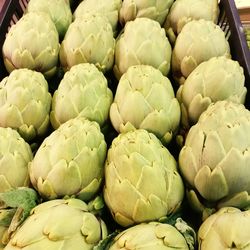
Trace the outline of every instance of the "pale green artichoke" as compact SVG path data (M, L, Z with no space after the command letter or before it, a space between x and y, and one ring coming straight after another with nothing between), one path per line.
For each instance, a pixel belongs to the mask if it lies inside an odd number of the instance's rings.
M91 250L101 240L107 236L107 229L105 223L99 218L98 218L93 214L89 212L87 204L80 200L76 199L69 199L67 200L59 199L57 200L47 201L37 206L31 211L30 215L17 230L5 248L5 250L13 250L17 249L22 250L39 250L37 249L56 250L60 249L69 250L83 250L81 249Z
M115 41L113 34L112 28L110 24L106 18L100 14L86 14L80 18L75 19L74 23L71 23L62 42L59 55L61 64L65 71L69 70L72 66L77 64L84 63L92 63L96 65L98 69L104 72L110 70L113 66L114 59Z
M56 73L57 67L59 48L59 38L58 33L54 24L49 15L41 12L31 12L22 16L15 25L12 26L6 36L2 49L3 58L6 68L9 73L15 69L26 68L38 71L44 74L48 78L52 76Z
M168 78L162 75L160 71L148 65L137 65L135 66L131 66L126 73L124 73L119 82L116 92L115 97L110 109L110 119L115 129L119 132L125 132L137 129L145 129L153 133L165 144L169 143L177 131L180 120L180 106L175 96L173 88Z
M187 23L183 28L177 37L175 45L173 49L172 60L172 67L173 77L182 85L191 72L201 63L208 60L213 57L223 56L231 58L230 49L229 44L225 37L225 34L222 29L211 21L201 19L199 20L194 20Z
M144 17L149 18L155 20L160 23L161 26L164 22L171 6L172 5L174 0L123 0L121 10L120 8L119 19L121 24L124 24L129 21L133 20L137 18Z
M121 7L122 1L123 0L83 0L77 7L74 13L74 18L81 18L81 16L87 13L91 13L94 14L98 13L103 15L107 18L111 25L114 33L116 32L117 28L119 11Z
M107 147L104 139L104 135L101 132L99 126L96 122L91 122L82 118L75 118L68 121L63 124L46 138L38 149L33 160L30 164L29 172L31 181L35 189L44 197L48 199L53 199L66 196L76 196L84 200L88 200L92 198L99 189L102 180Z
M108 151L105 168L105 176L104 197L105 201L113 216L116 222L123 226L129 226L143 222L156 220L174 213L178 210L183 199L184 193L184 188L182 180L177 170L177 165L174 158L167 149L161 143L154 134L141 129L121 134L112 141L112 144Z
M164 27L170 39L174 44L176 38L182 29L184 25L193 20L200 20L198 19L210 20L216 24L218 20L219 13L219 9L218 0L175 0L170 10L165 23Z
M172 50L164 29L160 25L159 23L155 21L148 18L137 18L133 21L130 21L125 24L124 30L117 39L115 51L115 59L114 72L117 79L120 79L121 75L125 73L130 66L143 64L152 66L155 68L160 70L165 77L169 73L170 67Z
M5 77L0 83L0 127L10 127L17 130L22 137L27 141L30 141L36 137L44 135L47 132L49 124L49 116L51 105L51 95L48 89L48 84L44 77L41 73L27 69L18 69L11 72L9 76Z
M200 227L198 233L198 238L199 250L209 250L214 249L218 250L235 249L239 249L250 250L250 240L249 236L250 228L250 210L244 211L240 211L239 209L231 207L227 207L221 209L217 212L206 219Z
M182 114L182 122L184 126L188 128L191 125L196 123L199 117L207 108L212 103L221 100L227 100L238 103L244 104L247 90L245 86L245 78L243 69L238 62L225 57L214 57L197 66L188 77L183 85L181 85L177 93L177 98L181 104Z
M187 135L184 147L180 150L179 161L180 170L184 179L186 180L188 189L188 196L191 206L199 212L201 212L204 218L211 212L221 207L230 206L234 206L240 208L246 208L250 206L250 184L249 180L250 170L250 111L245 108L243 104L234 103L229 101L218 101L209 106L201 115L196 125L192 126Z
M33 157L31 149L28 143L26 143L22 137L17 133L17 131L10 128L4 128L0 127L0 153L1 157L0 162L0 193L11 189L16 187L29 186L30 180L29 182L28 165L31 160L32 161Z
M169 224L165 224L157 222L152 222L148 223L143 223L129 228L125 230L120 233L114 238L114 242L111 245L109 249L112 250L126 249L135 250L139 249L142 250L173 250L177 249L184 250L190 250L195 248L190 248L185 238L182 234L176 227Z
M27 12L44 12L49 14L51 18L55 25L61 39L63 38L69 26L72 21L72 14L69 3L67 0L52 0L54 1L48 0L29 0L27 8Z
M108 87L107 80L103 74L92 64L85 63L87 64L79 64L72 67L70 71L66 72L63 78L53 96L52 107L51 114L50 115L51 123L56 130L59 126L63 123L69 120L78 116L84 117L90 120L98 122L101 127L104 125L108 118L110 106L113 100L113 95L111 91Z

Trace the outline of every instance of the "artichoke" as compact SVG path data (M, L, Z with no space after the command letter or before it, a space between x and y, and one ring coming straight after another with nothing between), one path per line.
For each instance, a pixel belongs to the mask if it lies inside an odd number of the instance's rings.
M83 0L77 7L74 13L74 18L78 18L82 16L87 13L91 13L94 14L98 13L104 15L108 20L112 27L114 33L116 32L117 28L118 20L118 16L120 8L121 8L122 0Z
M240 208L247 208L250 204L250 184L249 180L250 170L250 111L246 109L244 105L227 101L218 101L209 106L201 115L197 123L191 127L187 135L184 147L181 150L179 156L179 166L183 177L187 183L188 191L188 198L191 206L197 211L202 213L203 218L215 211L219 208L227 206L232 206Z
M194 20L187 23L183 28L177 37L175 45L173 49L172 60L172 66L173 76L178 83L183 84L188 76L200 63L208 60L213 57L223 56L231 58L230 49L229 44L225 37L225 34L222 29L211 21L200 19L202 20Z
M119 132L124 132L136 129L145 129L154 134L165 144L169 143L177 130L180 120L180 106L175 96L173 88L168 78L162 75L160 71L148 65L138 65L134 66L131 66L126 73L124 73L119 82L116 92L115 97L110 109L110 119L115 129Z
M98 190L102 180L107 148L103 135L100 130L99 125L95 122L91 122L82 118L75 118L66 122L48 136L42 143L35 155L33 160L30 164L29 171L31 181L35 189L37 189L41 196L50 199L73 195L83 200L90 200Z
M169 74L171 59L172 49L167 37L165 31L158 22L147 18L137 18L133 21L127 22L124 28L124 32L118 36L115 51L115 59L114 72L117 79L120 79L121 75L125 73L130 66L143 64L152 66L161 71L165 75Z
M212 215L203 222L198 232L198 236L199 250L209 250L214 249L218 250L233 249L241 249L250 250L250 240L249 236L250 226L250 210L246 211L240 211L239 209L231 207L226 207L219 210L219 211Z
M69 120L78 116L84 117L90 120L96 121L102 127L107 120L108 119L110 106L113 100L113 95L111 91L108 87L107 81L102 72L101 72L92 64L85 63L87 64L79 64L72 67L70 71L66 72L63 78L53 96L52 105L52 109L50 117L52 125L56 129L63 123Z
M145 223L133 226L123 231L116 236L113 243L109 249L112 250L127 249L134 250L138 249L143 250L172 250L176 249L185 250L191 250L188 245L184 237L174 226L157 222L152 222L148 223Z
M52 0L54 1L48 0L31 0L28 2L27 11L30 12L44 12L49 14L51 18L55 25L61 39L63 38L69 26L72 21L72 14L69 3L67 0Z
M247 90L244 85L245 79L243 68L239 64L238 62L225 57L213 57L207 61L203 62L195 68L185 81L185 84L181 85L177 93L177 98L181 104L182 112L182 120L185 127L189 127L189 124L195 124L198 120L199 116L204 112L211 103L221 100L227 100L244 104Z
M110 148L109 148L105 166L105 175L104 198L107 205L110 210L115 221L122 226L129 226L143 222L156 220L174 213L178 210L183 199L184 193L184 188L182 180L177 170L177 165L174 158L167 149L161 143L154 134L148 132L145 130L142 129L120 134L113 140Z
M30 215L18 229L10 240L5 249L6 250L18 249L21 250L47 249L54 250L62 249L67 250L79 250L83 249L90 250L101 240L107 236L107 229L105 223L99 218L89 212L87 204L80 200L76 199L70 199L66 200L58 199L52 201L48 201L41 204L32 209Z
M49 114L51 106L51 95L48 90L48 84L42 73L26 69L16 69L10 73L10 75L4 78L0 83L0 127L10 127L17 130L22 137L27 141L30 141L36 137L44 135L47 132L49 124Z
M28 165L31 160L32 161L33 157L31 149L28 143L25 142L23 138L19 135L17 131L10 128L4 128L0 127L0 153L1 157L0 162L0 193L11 189L17 187L29 186L30 180L29 182Z
M56 73L57 67L59 48L59 38L58 33L54 24L49 15L42 12L31 12L22 16L15 25L12 25L9 31L6 36L2 49L3 58L4 62L6 68L9 73L15 69L26 68L38 71L44 74L48 78L52 76Z
M133 20L137 18L144 17L152 19L158 21L161 26L164 22L171 6L172 5L174 0L155 0L151 1L145 0L123 0L119 15L119 19L120 23L124 24L129 21Z
M71 23L62 42L59 55L61 64L65 71L69 70L72 66L77 64L84 63L92 63L96 65L98 69L104 72L110 70L113 66L114 59L115 41L113 34L112 28L110 24L106 18L100 14L86 14L80 18L75 19L74 23Z
M216 24L218 20L219 12L218 0L175 0L170 10L165 23L164 27L170 39L174 44L176 38L182 29L185 24L193 20L200 20L198 19L210 20Z

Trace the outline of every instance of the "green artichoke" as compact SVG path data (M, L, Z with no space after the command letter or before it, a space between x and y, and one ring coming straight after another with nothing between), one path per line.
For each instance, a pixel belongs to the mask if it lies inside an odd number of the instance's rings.
M166 36L165 30L161 27L159 23L155 21L148 18L137 18L133 21L127 22L124 28L124 32L120 34L117 40L115 51L115 59L114 72L117 79L120 79L121 75L125 73L130 66L143 64L152 66L161 71L165 75L169 74L171 59L172 49L167 37Z
M57 67L59 48L59 38L58 33L54 24L49 15L42 12L31 12L22 16L15 25L12 26L6 36L2 49L3 58L4 62L6 68L9 73L15 69L26 68L38 71L44 74L48 78L52 76L56 73Z
M181 150L179 156L179 166L183 177L187 183L188 191L188 198L191 205L196 211L201 212L204 218L219 208L227 206L232 206L240 208L246 208L250 206L250 184L249 180L250 168L250 111L246 109L244 105L227 101L218 101L209 106L201 115L196 125L192 126L187 135L184 147Z
M120 134L112 142L112 144L108 151L105 167L105 176L104 197L105 201L113 216L116 222L123 226L129 226L143 222L156 220L174 213L178 210L183 199L184 193L184 188L182 180L177 170L177 165L175 159L154 135L141 129Z
M135 250L139 249L142 250L172 250L176 249L185 250L190 250L186 241L183 235L173 226L168 224L164 224L157 222L152 222L148 223L145 223L133 226L123 231L115 237L114 242L109 249L112 250L126 249Z
M175 96L173 88L168 78L162 75L160 71L148 65L136 65L129 68L127 72L123 74L119 82L116 92L115 97L110 109L110 119L115 129L119 132L125 132L137 129L145 129L154 134L165 144L169 143L176 132L180 121L180 106Z
M185 127L189 127L189 124L195 124L198 120L199 116L204 112L211 103L221 100L227 100L238 103L244 104L247 90L245 86L245 78L243 69L238 62L225 57L214 57L197 66L187 78L184 84L181 85L177 93L177 98L181 104L182 112L182 122Z
M114 33L116 32L117 28L119 11L121 7L122 1L123 0L83 0L77 7L74 13L74 18L78 18L87 13L90 13L94 14L98 13L103 15L107 18L111 25Z
M198 19L210 20L216 24L218 20L219 12L218 0L176 0L173 4L167 17L164 27L171 41L174 43L178 34L179 34L182 29L184 25L193 20L200 20Z
M183 28L177 37L175 45L173 49L172 60L172 68L173 76L178 83L183 84L188 76L200 63L208 60L213 57L223 56L231 58L230 49L229 44L225 37L225 34L222 29L211 21L201 19L199 20L194 20L187 23Z
M133 20L137 18L144 17L152 19L158 21L161 26L164 22L171 6L172 5L174 0L150 0L152 1L144 0L123 0L121 10L120 8L120 13L119 17L120 23L124 24L129 21Z
M30 141L36 137L44 135L47 132L49 124L49 114L51 106L51 95L48 90L48 84L42 73L26 69L16 69L10 73L10 75L4 78L0 83L0 127L10 127L17 130L22 137L27 141Z
M219 211L212 215L203 222L198 232L198 236L199 250L209 250L214 249L218 250L233 249L239 249L250 250L250 240L249 236L250 226L250 210L246 211L240 211L239 209L231 207L226 207L219 210Z
M54 1L48 0L29 0L27 8L27 12L44 12L49 14L51 18L55 25L61 39L63 38L69 26L72 21L72 14L69 3L67 0L52 0Z
M84 200L88 200L92 198L99 188L102 180L106 155L107 147L104 136L101 132L98 124L82 118L75 118L66 122L53 132L46 138L38 149L33 160L30 164L29 171L31 181L35 189L44 197L48 199L53 199L61 197L74 195Z
M31 211L30 215L18 229L10 240L4 250L20 249L31 250L37 249L56 250L60 249L69 250L83 250L81 249L91 250L101 240L107 236L107 229L105 224L102 220L91 213L88 210L87 204L80 200L76 199L71 199L65 200L60 199L56 200L48 201L37 206Z
M115 41L113 34L112 28L110 24L106 18L100 14L86 14L80 18L75 19L74 23L71 23L62 42L59 55L61 64L65 71L69 70L72 66L77 64L84 63L92 63L96 65L98 69L104 72L110 70L113 66L114 59Z
M28 165L31 160L32 161L33 157L31 149L28 143L25 142L23 138L19 135L17 131L10 128L4 128L0 127L0 153L1 157L0 162L0 193L11 189L16 187L29 186L30 180L29 182Z
M63 123L69 120L78 116L84 117L90 120L98 122L101 127L104 125L108 118L110 106L113 100L113 95L111 91L108 87L107 79L104 77L103 73L98 70L95 65L86 63L87 64L79 64L72 67L70 71L66 72L63 78L53 96L52 104L52 108L50 116L51 122L55 129L59 127Z

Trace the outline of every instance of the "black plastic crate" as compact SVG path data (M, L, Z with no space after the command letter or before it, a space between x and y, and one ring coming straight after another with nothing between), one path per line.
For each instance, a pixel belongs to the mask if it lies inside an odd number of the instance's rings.
M218 23L219 26L223 29L230 44L232 57L235 61L236 59L244 69L245 78L246 78L245 84L249 91L248 92L246 100L246 107L250 109L250 51L247 45L242 24L240 20L239 14L235 4L234 0L220 0L220 17ZM8 31L9 27L18 21L23 14L25 10L29 0L5 0L2 10L0 14L0 47L1 49L5 39L5 36ZM2 52L1 50L0 59L0 80L8 74L5 69L2 57Z

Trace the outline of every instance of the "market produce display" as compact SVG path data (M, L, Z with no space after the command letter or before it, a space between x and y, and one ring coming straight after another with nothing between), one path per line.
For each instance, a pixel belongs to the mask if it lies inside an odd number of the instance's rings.
M217 0L74 0L29 0L23 13L9 27L2 45L2 58L5 69L1 69L0 90L0 250L119 250L163 250L167 249L198 250L250 249L249 233L250 185L250 111L245 105L248 98L247 76L240 61L236 61L228 36L219 24L221 10ZM249 33L245 29L246 41Z

